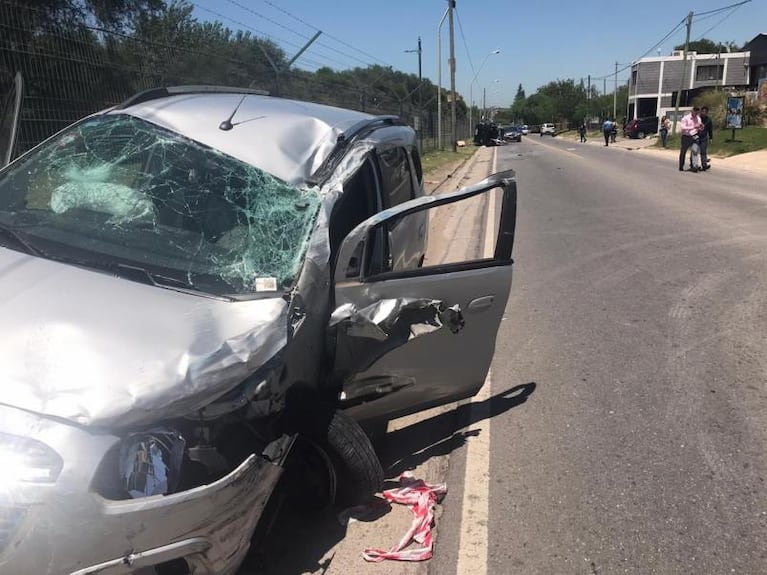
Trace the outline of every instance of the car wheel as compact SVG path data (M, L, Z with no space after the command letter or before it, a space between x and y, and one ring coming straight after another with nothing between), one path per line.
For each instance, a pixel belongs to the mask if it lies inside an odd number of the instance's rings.
M299 471L304 457L308 457L309 471L320 473L320 477L307 483L310 487L315 485L318 498L323 490L331 500L329 504L353 505L367 501L383 487L383 470L369 438L359 424L343 411L337 409L335 400L318 396L299 385L293 384L293 392L288 397L282 426L285 433L297 433L298 439L295 446L302 450L295 461ZM328 485L327 490L323 486L323 481ZM328 461L332 464L327 468Z
M338 486L337 501L345 505L355 505L367 501L383 487L383 469L370 440L358 423L343 411L336 410L332 418L327 431L327 444L330 448L330 455L334 462L338 476Z
M643 139L647 136L646 135L643 131L639 131L637 135L639 139Z

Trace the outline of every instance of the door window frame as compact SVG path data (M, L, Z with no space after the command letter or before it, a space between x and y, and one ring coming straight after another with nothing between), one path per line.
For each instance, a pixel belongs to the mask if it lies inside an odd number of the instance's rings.
M512 254L516 222L517 190L514 170L497 173L476 184L457 191L435 196L422 196L383 211L359 225L342 243L334 272L334 280L336 284L353 282L370 283L392 279L445 274L453 272L499 266L505 266L513 264ZM442 264L428 267L369 273L370 265L370 246L374 244L374 233L386 238L386 234L378 233L387 222L395 218L399 219L412 214L473 197L484 193L488 193L499 187L503 190L499 225L494 254L489 258L483 258L467 261ZM358 251L362 243L362 253L358 255L362 265L355 266L352 275L348 274L349 262L354 253ZM348 268L343 272L338 268L340 263Z

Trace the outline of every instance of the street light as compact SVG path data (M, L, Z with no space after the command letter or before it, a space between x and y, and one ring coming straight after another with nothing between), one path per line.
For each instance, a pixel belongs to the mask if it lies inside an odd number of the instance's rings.
M473 132L474 128L473 121L473 109L474 105L473 98L473 86L478 76L488 59L492 55L496 55L501 53L501 49L497 49L488 53L483 60L479 68L475 74L470 84L470 101L469 120L470 128Z

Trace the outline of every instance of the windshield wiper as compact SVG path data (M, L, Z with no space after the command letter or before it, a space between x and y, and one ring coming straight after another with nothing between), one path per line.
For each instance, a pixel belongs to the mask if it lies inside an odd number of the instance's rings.
M170 277L150 271L142 267L130 264L114 263L104 265L97 264L93 266L113 273L119 277L162 288L175 290L180 292L209 297L215 299L220 299L228 301L235 301L232 297L228 296L211 293L197 288L192 284L186 281Z
M16 247L26 254L41 257L46 257L46 253L41 250L29 242L25 235L22 234L12 228L0 225L0 235L14 243Z

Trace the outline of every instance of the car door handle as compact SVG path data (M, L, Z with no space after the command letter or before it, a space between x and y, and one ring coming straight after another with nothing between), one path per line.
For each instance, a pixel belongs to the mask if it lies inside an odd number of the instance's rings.
M469 304L467 310L470 311L480 311L489 308L492 304L494 300L494 295L489 295L472 300Z

